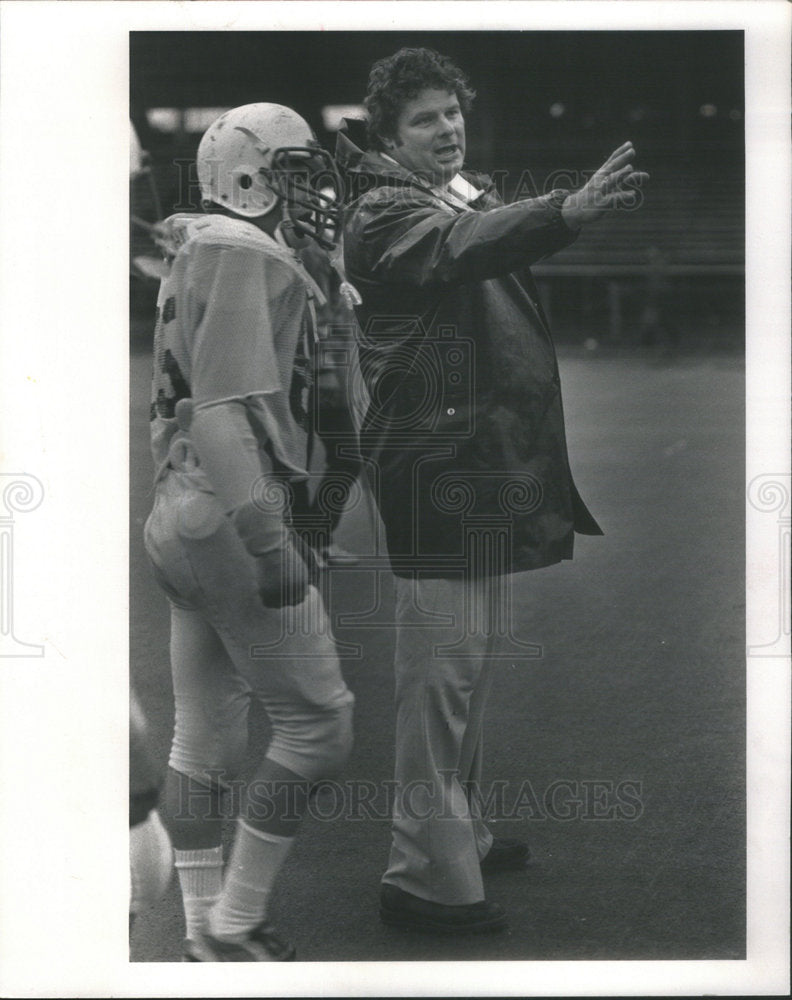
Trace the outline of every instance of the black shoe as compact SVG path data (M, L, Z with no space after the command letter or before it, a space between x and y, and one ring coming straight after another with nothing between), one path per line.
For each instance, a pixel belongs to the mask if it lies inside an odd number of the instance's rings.
M500 930L506 927L506 914L502 907L497 904L484 901L463 905L448 905L425 900L385 882L381 887L380 904L380 917L385 924L401 928L440 933L479 933Z
M482 873L487 874L500 871L525 869L528 865L531 855L528 845L520 840L508 838L495 838L488 852L480 863Z

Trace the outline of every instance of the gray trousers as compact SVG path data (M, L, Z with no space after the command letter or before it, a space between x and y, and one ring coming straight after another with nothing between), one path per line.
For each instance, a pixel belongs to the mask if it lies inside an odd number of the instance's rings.
M479 862L490 848L493 839L476 806L476 798L466 794L465 782L481 783L482 720L492 680L495 637L493 601L504 580L396 579L396 647L395 651L396 711L395 797L390 858L383 880L419 897L448 905L466 904L483 900L484 892Z

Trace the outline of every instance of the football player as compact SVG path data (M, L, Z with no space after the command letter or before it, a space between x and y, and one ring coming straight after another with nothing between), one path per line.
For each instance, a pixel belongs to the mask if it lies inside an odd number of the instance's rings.
M279 961L294 959L294 948L278 937L268 919L268 897L304 814L311 785L338 772L350 751L353 696L344 682L322 599L312 579L310 551L293 527L307 507L310 356L316 332L315 306L321 291L301 263L298 249L310 239L329 249L328 233L338 230L339 183L335 165L299 114L278 104L256 103L229 110L208 127L197 152L197 170L204 214L175 215L162 224L172 261L160 289L155 335L150 435L156 469L155 502L145 528L146 549L171 605L171 658L175 703L175 728L163 799L184 903L187 961ZM247 746L248 709L253 697L264 705L273 731L265 756L244 789L227 871L223 874L222 847L223 792L234 784Z

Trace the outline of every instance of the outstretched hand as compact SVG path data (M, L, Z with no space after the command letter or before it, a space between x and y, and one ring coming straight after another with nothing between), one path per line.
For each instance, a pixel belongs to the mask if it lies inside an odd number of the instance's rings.
M634 170L633 161L636 154L632 143L628 141L614 151L582 188L568 197L562 207L562 215L566 224L573 229L595 220L617 208L636 208L640 194L638 190L649 178L649 173Z

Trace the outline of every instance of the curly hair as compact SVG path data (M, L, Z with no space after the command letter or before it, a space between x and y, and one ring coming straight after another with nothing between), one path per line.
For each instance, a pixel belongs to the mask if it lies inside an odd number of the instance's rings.
M370 149L384 150L383 138L395 135L398 118L405 104L426 89L436 89L456 93L463 114L470 110L475 94L462 71L448 58L429 48L402 48L397 52L376 62L370 71L367 94L364 101L368 116L367 132Z

